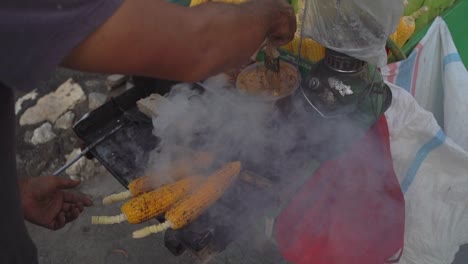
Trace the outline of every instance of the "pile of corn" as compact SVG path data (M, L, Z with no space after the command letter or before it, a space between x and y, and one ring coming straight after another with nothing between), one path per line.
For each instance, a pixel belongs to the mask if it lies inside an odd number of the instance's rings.
M399 48L403 47L406 43L411 37L414 33L416 29L416 20L424 14L428 12L429 10L428 6L424 6L419 9L410 15L401 17L398 25L396 30L390 37L396 44Z
M194 152L181 159L177 160L171 165L171 169L164 172L165 176L164 178L169 178L175 180L181 179L199 171L205 168L210 167L214 160L214 156L210 153L206 152ZM106 205L140 195L161 186L161 182L157 181L160 177L156 175L147 175L149 176L144 176L130 182L128 186L128 190L120 193L112 194L103 198L103 204Z
M418 10L422 7L426 6L428 9L428 11L421 15L416 21L415 25L416 31L418 31L433 21L435 17L439 16L454 4L457 0L406 0L405 7L404 15L409 16Z
M152 233L160 232L168 228L179 229L184 227L193 221L203 213L215 202L220 198L223 194L236 180L241 170L241 163L237 161L226 164L216 171L207 177L199 176L189 176L179 180L171 184L165 185L151 191L144 184L148 180L143 177L135 180L132 185L134 197L122 205L121 210L121 214L113 216L92 216L92 224L114 224L126 221L132 224L138 224L165 213L166 222L160 225L154 226L150 226L134 232L133 237L138 238L144 237Z
M248 1L246 0L191 0L190 5L190 7L196 6L204 3L211 2L219 2L235 4L239 4Z

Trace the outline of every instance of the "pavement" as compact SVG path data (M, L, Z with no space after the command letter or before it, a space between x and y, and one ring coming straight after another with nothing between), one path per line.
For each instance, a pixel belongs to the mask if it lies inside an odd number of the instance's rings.
M79 218L58 231L52 231L27 223L28 230L37 246L39 254L39 264L65 264L136 263L140 264L153 263L175 264L184 263L206 263L211 264L232 263L253 264L286 263L271 245L260 246L254 234L246 234L231 244L220 254L214 255L207 259L201 259L189 252L177 257L173 256L165 247L162 234L153 235L142 239L131 239L131 233L136 229L149 224L132 225L125 223L114 225L96 226L91 224L91 215L113 215L119 213L120 204L115 204L108 206L103 206L101 200L104 195L124 190L123 186L98 164L94 164L94 168L91 174L85 177L78 175L83 181L78 190L92 196L95 203L94 207L86 208ZM49 174L66 162L65 155L80 147L80 143L71 129L61 129L53 128L53 133L57 136L50 141L36 145L31 144L32 133L40 124L17 126L17 138L18 152L17 157L20 177L32 177ZM80 84L85 94L96 93L110 95L121 92L126 88L120 88L110 91L106 88L106 76L59 69L51 79L37 87L38 98L54 90L70 78ZM75 105L72 110L76 116L75 121L89 111L89 98ZM468 245L461 250L453 264L468 264ZM37 99L25 101L22 110L18 113L18 117L37 102ZM17 98L25 94L17 94Z

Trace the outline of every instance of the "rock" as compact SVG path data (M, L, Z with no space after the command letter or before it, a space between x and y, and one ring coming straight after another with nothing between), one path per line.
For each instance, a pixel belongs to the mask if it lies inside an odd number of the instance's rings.
M107 95L100 93L90 93L88 97L89 107L89 109L93 110L97 108L105 103L107 99Z
M29 143L31 143L31 139L33 135L33 131L27 130L29 131L25 131L24 138L24 142Z
M39 99L36 105L26 110L20 119L20 125L32 125L47 121L53 123L64 113L69 110L74 108L77 104L87 99L81 87L71 79L70 79L57 88L57 90Z
M56 137L56 136L57 135L52 132L52 126L50 123L46 122L38 128L34 130L33 135L31 139L31 143L35 145L42 144L48 142Z
M80 176L79 175L86 162L86 158L83 157L77 161L68 168L67 168L65 172L72 178L75 178L76 180L76 177L80 178ZM74 149L70 154L66 155L65 154L66 162L68 162L75 157L81 153L81 150L79 149Z
M114 75L108 75L106 83L107 81L108 90L111 90L121 85L126 81L127 81L128 77L124 75L116 74L112 74Z
M35 100L38 94L35 88L33 91L23 96L16 101L15 106L15 113L16 115L21 111L23 102L27 101L28 100Z
M96 169L96 165L95 161L83 157L80 159L68 168L65 172L69 175L71 179L87 180L95 175ZM81 149L74 149L70 154L65 156L67 160L67 162L69 161L81 153Z
M160 110L164 108L170 107L171 101L165 97L159 94L154 93L145 98L138 100L136 103L139 110L141 112L148 116L148 117L153 118L157 117Z
M93 80L88 80L84 82L84 85L89 88L94 89L94 90L99 88L100 87L104 87L105 85L104 81L99 80L95 79Z
M67 112L58 118L55 124L55 128L60 129L66 130L71 128L75 115L72 111L69 111Z

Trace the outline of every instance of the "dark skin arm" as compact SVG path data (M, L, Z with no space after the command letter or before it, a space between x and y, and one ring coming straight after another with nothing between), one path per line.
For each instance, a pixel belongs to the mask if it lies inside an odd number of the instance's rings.
M66 189L72 189L78 186L80 182L55 176L44 176L42 177L36 177L18 180L21 196L22 206L25 219L34 224L54 230L60 229L68 223L76 219L85 207L93 205L90 198L78 192Z
M235 5L219 3L210 3L191 8L182 7L162 0L126 0L118 10L100 27L75 48L64 60L61 65L83 71L136 75L190 82L198 81L226 70L236 68L246 63L267 38L276 46L285 44L292 40L296 27L294 12L285 0L253 0L245 4ZM75 188L80 183L53 176L26 179L19 182L25 219L38 225L51 229L59 229L78 217L85 207L92 204L90 199L78 193L65 190Z
M293 37L296 29L296 24L293 9L283 0L256 0L238 5L219 3L210 3L190 8L183 7L160 0L126 0L112 17L79 45L63 62L64 66L84 71L138 75L181 81L193 82L242 65L257 51L267 37L277 46L288 43Z

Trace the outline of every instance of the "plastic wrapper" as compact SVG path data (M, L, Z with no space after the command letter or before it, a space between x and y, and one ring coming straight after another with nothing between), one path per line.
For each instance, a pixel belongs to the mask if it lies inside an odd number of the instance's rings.
M386 42L390 34L394 32L403 13L403 0L307 0L305 6L304 18L302 32L303 36L311 38L326 47L381 67L387 63L387 57L385 49Z

